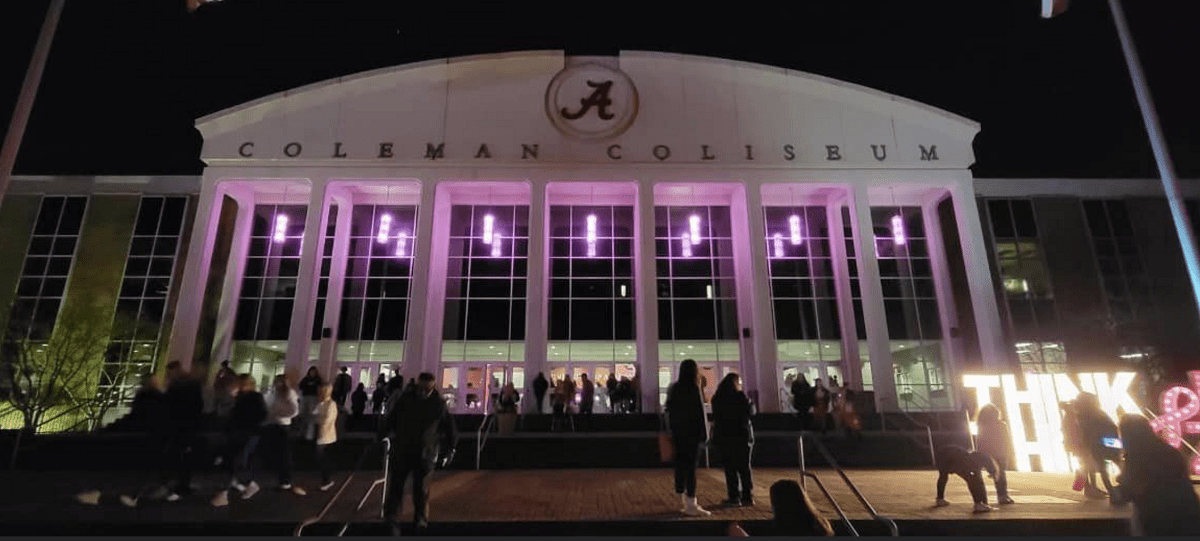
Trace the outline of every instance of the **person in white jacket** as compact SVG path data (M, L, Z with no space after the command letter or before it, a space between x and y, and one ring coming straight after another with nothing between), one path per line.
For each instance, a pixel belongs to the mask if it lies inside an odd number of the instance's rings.
M330 463L327 455L329 446L337 441L336 425L339 409L338 405L332 398L333 385L326 383L319 387L317 397L318 401L312 412L315 429L315 455L317 466L321 473L321 491L327 491L335 485L331 478Z
M268 416L263 428L263 439L275 459L281 489L300 495L305 495L304 489L292 485L292 455L290 433L292 421L300 413L298 393L289 386L285 375L280 374L275 377L273 387L267 398L267 406Z

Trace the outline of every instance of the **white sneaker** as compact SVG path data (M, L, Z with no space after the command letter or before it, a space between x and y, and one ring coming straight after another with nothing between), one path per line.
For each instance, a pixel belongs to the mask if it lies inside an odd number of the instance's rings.
M98 505L102 493L98 490L79 492L75 497L79 503L87 505Z
M219 492L215 495L211 501L212 506L217 507L224 507L229 505L228 491L224 490Z
M699 506L696 498L692 497L687 499L687 504L684 513L690 516L710 516L712 513Z
M120 502L127 507L133 508L137 507L137 499L126 495L120 495L119 498Z
M989 512L993 510L993 508L984 503L975 503L973 511L975 513L980 513Z
M218 467L222 465L224 461L223 457L218 455L214 459L214 464L213 462L214 467Z
M246 486L236 481L232 481L230 485L232 488L236 490L240 493L244 492L247 488Z
M294 486L290 483L283 483L285 484L281 484L279 488L282 490L287 491L291 490Z
M298 496L306 496L307 494L306 490L298 486L293 486L289 491Z
M327 491L333 487L336 484L332 481L329 482L324 484L320 486L319 490L323 492Z
M681 503L680 513L686 513L688 508L688 500L685 494L681 493L679 495Z
M949 504L951 503L944 499L937 499L936 502L936 506L939 507L943 507L951 505Z
M182 498L181 497L178 493L172 492L166 496L165 501L170 502L174 502L178 501Z
M260 488L256 482L252 481L246 487L241 496L244 501L249 499L259 492Z

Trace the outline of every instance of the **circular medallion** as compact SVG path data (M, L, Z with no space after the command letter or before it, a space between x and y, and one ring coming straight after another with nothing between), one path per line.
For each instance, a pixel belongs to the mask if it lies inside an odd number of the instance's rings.
M567 136L586 141L600 141L620 135L631 125L637 115L638 103L637 91L629 77L621 71L599 64L587 63L568 67L554 76L547 89L545 99L546 114L554 127Z

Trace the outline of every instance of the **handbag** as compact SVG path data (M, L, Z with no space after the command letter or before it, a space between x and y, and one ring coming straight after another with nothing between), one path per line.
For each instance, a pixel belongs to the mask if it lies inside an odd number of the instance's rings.
M662 421L660 430L658 434L658 443L660 458L663 463L668 463L674 461L674 445L672 437L668 430L665 416L661 418Z
M1083 491L1085 486L1085 473L1081 470L1076 472L1076 476L1074 482L1072 486L1072 490L1077 491Z

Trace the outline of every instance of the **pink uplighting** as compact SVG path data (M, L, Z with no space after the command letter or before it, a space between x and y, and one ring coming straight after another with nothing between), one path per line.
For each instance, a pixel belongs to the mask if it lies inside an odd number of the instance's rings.
M483 216L483 232L482 239L485 244L493 244L493 238L494 216L490 213Z
M774 257L779 258L784 257L784 248L783 235L777 232L773 235L774 253Z
M383 214L380 219L379 229L377 235L377 242L384 243L388 241L392 217L388 214Z
M497 231L492 235L491 250L491 257L501 257L501 251L502 237L501 233Z
M701 239L701 233L700 226L701 220L699 216L693 213L689 218L690 236L690 241L692 245L696 245L700 243Z
M693 237L688 233L684 233L681 235L682 253L682 257L692 257L693 251L692 253Z
M284 242L286 237L286 232L288 224L288 217L284 214L278 214L275 221L275 225L273 239L275 242L280 243Z
M405 256L407 251L408 235L406 232L402 231L397 235L396 251L395 254L397 257L401 257Z
M597 225L597 219L596 215L592 214L587 216L586 221L587 256L588 257L596 257Z
M802 242L801 225L801 221L799 215L793 215L789 217L790 241L792 245L798 245Z
M905 234L903 221L900 215L896 215L891 218L891 227L895 246L896 245L905 245L907 239Z

